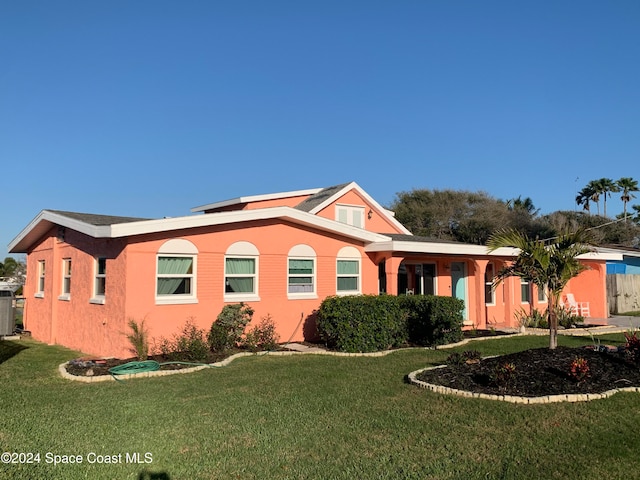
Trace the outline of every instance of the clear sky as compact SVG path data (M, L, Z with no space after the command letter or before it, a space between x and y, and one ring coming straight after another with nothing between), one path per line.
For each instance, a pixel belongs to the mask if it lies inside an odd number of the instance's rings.
M575 193L593 178L640 177L640 1L560 1L428 0L412 1L256 1L3 0L0 4L0 160L4 200L0 212L0 261L8 244L43 208L151 218L188 215L191 207L239 196L321 187L355 180L382 205L389 205L397 192L418 188L483 190L501 199L528 195L543 212L574 208ZM622 211L617 194L608 213Z

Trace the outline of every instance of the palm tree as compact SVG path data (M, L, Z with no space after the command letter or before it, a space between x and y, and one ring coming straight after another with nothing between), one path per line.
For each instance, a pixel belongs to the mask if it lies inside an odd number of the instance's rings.
M621 199L623 203L624 218L626 223L627 217L627 205L632 199L637 197L630 192L640 191L638 187L638 182L630 177L624 177L619 179L616 183L619 188L619 191L622 191Z
M540 289L546 289L549 296L549 303L547 311L550 331L550 339L549 348L554 350L557 346L557 311L562 291L570 279L576 276L587 267L580 262L577 257L590 251L588 238L585 230L581 229L573 233L565 233L555 238L549 243L542 240L532 239L517 230L509 229L499 231L492 235L487 243L490 252L502 247L514 247L519 249L519 253L514 262L497 273L494 282L494 287L509 277L514 276L519 277L535 285Z
M604 212L604 216L607 217L607 197L610 197L612 192L616 192L620 191L618 184L611 179L607 178L602 178L597 181L603 195Z
M539 213L540 209L537 209L533 203L532 199L529 197L522 199L521 194L517 198L511 199L506 201L507 208L511 211L521 211L526 213L530 216L534 217Z
M591 215L590 208L590 203L595 192L588 186L586 186L580 191L576 197L576 201L577 205L584 205L583 208L585 210Z
M585 188L587 188L591 194L590 200L596 202L597 206L597 211L598 217L600 214L600 203L599 205L600 196L603 192L602 186L598 180L591 180Z

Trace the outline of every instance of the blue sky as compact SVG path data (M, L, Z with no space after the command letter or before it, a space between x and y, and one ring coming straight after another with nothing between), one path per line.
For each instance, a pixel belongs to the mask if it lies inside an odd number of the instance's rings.
M366 1L108 1L23 1L0 3L0 160L5 199L0 214L0 259L9 243L43 208L130 216L153 217L188 215L191 207L239 196L327 186L354 180L383 205L389 205L397 192L418 188L483 190L500 199L529 195L543 213L573 208L576 191L595 178L640 177L640 1L629 1ZM608 213L622 211L620 201L609 201Z

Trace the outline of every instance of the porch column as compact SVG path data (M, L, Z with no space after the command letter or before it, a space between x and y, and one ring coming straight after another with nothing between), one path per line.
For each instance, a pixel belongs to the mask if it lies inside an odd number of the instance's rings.
M385 260L385 264L387 283L387 294L392 295L398 295L398 273L399 267L404 258L401 257L390 257Z
M475 305L475 321L474 323L477 328L486 329L487 325L487 312L485 300L485 276L486 268L489 262L487 259L473 259L474 271L474 290L476 299L474 303Z

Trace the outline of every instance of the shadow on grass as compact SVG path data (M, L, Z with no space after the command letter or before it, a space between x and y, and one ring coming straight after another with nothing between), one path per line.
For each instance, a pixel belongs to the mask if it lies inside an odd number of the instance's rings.
M138 480L170 480L170 476L165 472L151 472L147 470L143 470L138 476Z
M4 340L0 340L0 364L6 361L16 355L23 350L27 349L28 347L15 343L11 341Z

